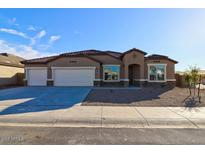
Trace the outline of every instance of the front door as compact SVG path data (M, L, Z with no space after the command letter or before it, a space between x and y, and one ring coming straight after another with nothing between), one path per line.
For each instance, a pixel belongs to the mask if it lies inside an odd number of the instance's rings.
M129 71L128 69L129 73L129 85L133 86L132 85L138 86L140 84L138 82L140 78L140 65L134 64L130 65L129 66Z
M134 83L134 76L133 78L134 70L132 65L130 66L129 67L129 85L133 85Z

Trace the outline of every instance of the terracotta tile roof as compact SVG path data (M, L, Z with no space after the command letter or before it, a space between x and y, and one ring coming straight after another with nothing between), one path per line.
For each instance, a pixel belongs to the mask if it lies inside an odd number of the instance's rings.
M124 55L133 51L136 51L141 53L145 55L147 54L147 53L141 50L136 48L133 48L125 52L121 55L123 58Z
M76 56L80 55L78 56L83 55L98 55L96 54L100 55L103 54L107 54L115 57L118 58L120 57L122 53L113 51L105 51L90 49L92 50L85 50L73 52L69 52L61 54L61 56Z
M27 64L30 63L28 64L38 63L36 64L41 63L46 63L50 61L50 60L54 60L52 59L59 57L57 56L49 56L51 57L46 57L33 59L21 61L22 64Z
M156 54L152 54L152 55L147 56L147 58L154 58L152 59L157 58L168 58L168 56Z
M120 58L123 53L114 51L104 51L107 53L118 58Z
M25 66L21 63L22 59L23 61L24 59L15 55L6 53L0 53L0 65L10 66L17 67L23 67Z
M165 59L175 62L173 63L178 63L178 62L172 59L171 59L167 56L157 54L154 54L150 55L144 58L147 59L156 59L156 60L161 59Z
M68 56L86 56L86 57L96 61L100 63L102 62L98 60L93 58L89 57L89 55L99 55L106 54L114 57L119 59L122 53L111 51L104 51L96 50L90 49L92 50L86 50L71 52L64 53L59 55L47 57L33 59L22 61L23 64L27 64L30 63L28 64L38 63L36 64L41 63L46 63L50 61L59 57Z
M102 51L96 50L90 49L92 50L86 50L71 52L69 52L61 54L61 56L70 56L83 55L88 55L97 54L101 54L104 52Z
M94 49L78 51L73 52L69 52L54 56L47 57L34 59L22 61L23 64L44 63L50 62L51 61L59 57L68 56L84 56L100 63L102 62L94 58L92 58L88 55L102 55L106 54L111 56L115 58L120 60L124 55L130 52L135 51L140 52L145 55L147 54L147 53L141 50L134 48L123 53L114 51L106 51L94 50ZM177 63L177 61L173 60L166 56L154 54L144 58L147 59L167 59L172 61L176 63Z

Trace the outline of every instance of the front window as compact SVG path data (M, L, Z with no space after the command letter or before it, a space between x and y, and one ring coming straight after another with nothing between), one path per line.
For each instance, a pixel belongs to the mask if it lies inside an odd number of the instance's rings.
M165 75L166 65L162 64L154 64L152 65L148 65L149 69L148 67L149 73L149 80L152 81L165 81Z
M107 81L118 81L119 80L120 66L114 65L104 65L103 68L104 76L104 80Z

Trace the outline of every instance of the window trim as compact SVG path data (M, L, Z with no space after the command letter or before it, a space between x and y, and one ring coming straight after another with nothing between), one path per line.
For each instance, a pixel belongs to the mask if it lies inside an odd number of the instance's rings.
M103 69L103 82L120 82L120 65L102 65ZM104 66L119 66L118 79L119 80L105 80L105 77Z
M166 70L167 64L163 63L151 63L146 65L148 65L148 82L167 82L167 77L166 79L167 75L167 71ZM159 79L155 80L150 80L150 73L149 75L150 70L150 66L157 66L155 65L160 65L165 66L164 75L164 80L157 80Z

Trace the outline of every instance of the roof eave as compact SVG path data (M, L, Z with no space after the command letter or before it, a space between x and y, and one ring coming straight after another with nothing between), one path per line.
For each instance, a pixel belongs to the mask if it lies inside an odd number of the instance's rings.
M147 53L141 50L134 48L132 49L131 49L123 53L120 57L123 58L124 56L125 55L129 53L134 51L137 52L141 53L145 55L147 55Z
M175 63L176 64L179 62L169 58L155 58L149 57L145 57L145 60L158 60L162 59L171 61Z
M24 66L22 65L11 64L3 63L0 62L0 65L13 67L24 68Z

